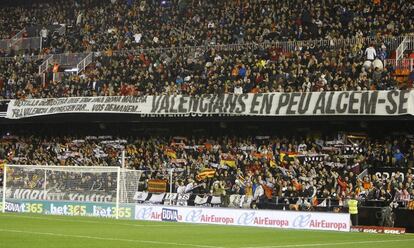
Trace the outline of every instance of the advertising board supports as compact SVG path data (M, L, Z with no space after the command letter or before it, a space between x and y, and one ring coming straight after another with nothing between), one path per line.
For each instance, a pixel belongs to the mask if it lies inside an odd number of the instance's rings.
M77 97L61 98L39 99L11 100L8 106L6 118L11 119L18 119L36 116L70 113L99 113L138 114L144 117L164 117L211 116L219 115L226 116L337 116L345 115L360 116L381 116L414 115L414 92L406 91L346 91L342 92L313 92L277 93L241 94L210 94L195 96L173 95L145 96L115 96L93 97Z

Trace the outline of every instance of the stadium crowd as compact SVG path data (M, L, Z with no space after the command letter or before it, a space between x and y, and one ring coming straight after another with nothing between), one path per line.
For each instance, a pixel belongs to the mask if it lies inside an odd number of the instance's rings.
M414 23L412 19L414 4L410 1L375 0L371 1L360 0L351 2L339 0L296 0L292 1L250 0L221 1L215 0L202 1L198 0L89 0L53 1L52 5L50 1L39 0L17 7L3 7L0 12L0 18L3 22L0 30L1 38L10 38L19 31L26 27L37 25L43 28L53 24L62 24L68 27L68 32L58 46L50 49L63 52L102 51L108 49L127 49L181 46L193 46L210 44L257 43L267 40L301 40L327 38L350 38L360 35L365 37L378 35L383 36L397 36L414 31ZM47 32L46 37L50 40L51 32Z
M120 166L121 150L126 150L126 167L144 171L142 181L146 182L150 179L169 179L168 169L174 168L174 192L184 193L205 194L224 197L233 194L251 196L257 202L278 197L288 199L301 199L303 206L318 204L316 199L333 199L339 201L355 195L368 200L373 200L407 202L414 197L414 175L412 170L414 163L414 143L411 136L389 137L385 139L371 139L366 136L343 135L334 139L256 136L184 137L133 137L87 136L80 139L75 137L5 136L1 139L0 156L9 164L71 165L86 166ZM367 173L372 169L384 167L396 168L394 173L388 177Z
M5 99L43 98L52 97L133 95L183 94L192 95L211 93L234 93L238 94L245 93L329 91L364 90L390 90L402 88L392 76L394 69L389 64L385 69L380 59L368 64L363 44L359 43L348 49L304 47L300 50L293 52L283 52L273 47L267 48L260 47L253 50L243 49L236 51L218 51L214 49L201 50L194 53L180 53L174 50L167 52L150 52L137 54L121 53L111 55L99 54L95 57L95 63L79 75L74 74L63 76L60 81L48 81L43 83L41 76L34 72L38 70L36 61L23 58L14 59L14 64L8 61L0 62L0 89L1 97ZM378 58L385 59L387 55L387 48L383 45L377 48Z

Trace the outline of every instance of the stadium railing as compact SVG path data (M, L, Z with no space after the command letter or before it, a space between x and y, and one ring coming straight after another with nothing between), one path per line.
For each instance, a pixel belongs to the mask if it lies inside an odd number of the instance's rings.
M374 42L386 44L388 50L396 50L404 40L414 40L414 36L390 36L388 37L358 37L343 39L321 39L309 40L287 41L267 41L259 43L246 43L224 44L213 44L197 46L167 47L145 48L127 49L117 50L112 53L117 54L130 53L161 52L159 53L172 51L179 52L189 52L210 49L214 49L218 51L232 51L249 50L275 48L285 52L292 52L301 49L302 47L321 48L338 48L357 45L359 44L366 45ZM27 39L31 39L30 44L36 43L41 45L41 41L40 37L26 38ZM11 42L8 40L2 40L0 43L0 48ZM98 55L104 51L94 51L95 55ZM58 56L68 56L66 52L66 55L54 54Z

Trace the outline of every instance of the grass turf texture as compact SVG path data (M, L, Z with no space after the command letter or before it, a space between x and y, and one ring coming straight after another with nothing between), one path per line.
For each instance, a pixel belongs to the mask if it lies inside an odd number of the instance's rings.
M368 247L372 248L393 247L393 248L414 247L414 235L408 234L399 236L398 235L328 232L318 231L284 230L280 229L191 224L179 223L133 221L84 217L47 216L41 215L14 214L0 214L0 248L7 248L17 247L66 248L82 247L89 248L114 247L118 248L131 247L164 247L224 248L239 247L259 248L306 247L356 247L361 248Z

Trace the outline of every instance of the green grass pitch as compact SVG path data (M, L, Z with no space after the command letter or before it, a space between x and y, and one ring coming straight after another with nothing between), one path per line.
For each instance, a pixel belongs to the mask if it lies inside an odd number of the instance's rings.
M133 221L84 217L74 217L19 214L0 214L0 248L24 248L28 247L51 248L71 248L80 247L91 248L114 247L118 248L135 247L155 247L234 248L238 247L247 248L268 248L313 247L362 248L366 247L373 248L391 247L395 248L414 247L414 234L400 235L372 234L360 233L348 233L313 231L287 230L276 229L211 225L203 225L165 222L153 222Z

